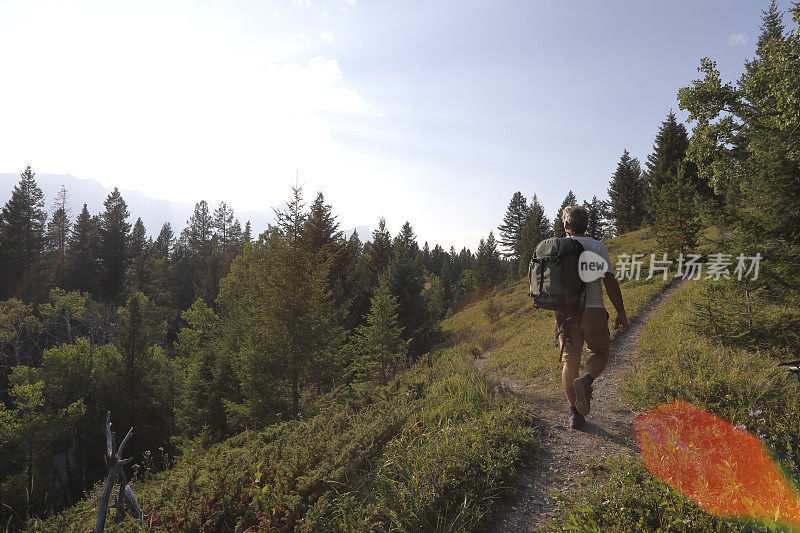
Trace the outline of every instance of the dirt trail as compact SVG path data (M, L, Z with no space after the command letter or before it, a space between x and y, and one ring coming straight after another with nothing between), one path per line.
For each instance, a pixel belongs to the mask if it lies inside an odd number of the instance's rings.
M637 453L633 427L634 413L623 403L619 393L622 379L632 360L643 326L666 299L676 290L680 283L676 280L665 287L631 323L628 331L613 340L608 368L595 383L591 408L585 428L579 431L569 429L569 410L559 381L546 385L524 382L513 376L502 376L502 382L532 405L532 410L538 421L540 451L538 455L538 464L533 468L520 473L519 492L499 507L495 513L496 519L485 529L492 532L538 531L547 524L559 508L551 496L555 490L569 498L579 492L588 481L590 464L595 459ZM491 355L491 348L475 362L480 368Z

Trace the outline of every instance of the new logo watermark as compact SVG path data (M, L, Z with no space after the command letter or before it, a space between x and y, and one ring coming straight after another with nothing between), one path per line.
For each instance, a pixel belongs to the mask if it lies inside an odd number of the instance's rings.
M579 275L581 280L585 283L589 283L598 279L602 278L609 269L609 264L604 257L592 251L584 250L579 257Z

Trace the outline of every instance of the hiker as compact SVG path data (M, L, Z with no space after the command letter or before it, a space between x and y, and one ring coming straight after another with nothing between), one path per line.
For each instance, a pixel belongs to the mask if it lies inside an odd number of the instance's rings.
M603 371L607 365L610 347L610 335L608 325L609 315L604 306L603 291L600 278L585 284L585 305L578 322L559 328L559 337L560 357L563 364L562 373L562 383L571 413L570 428L579 429L585 425L585 416L589 414L593 382ZM567 237L578 240L585 251L594 252L606 260L607 268L601 280L617 313L614 325L615 329L621 328L622 333L629 327L619 284L615 276L606 245L602 242L584 235L588 225L588 212L583 206L574 205L565 207L562 212L562 219ZM586 366L586 372L582 377L578 377L582 351L585 341L589 355Z

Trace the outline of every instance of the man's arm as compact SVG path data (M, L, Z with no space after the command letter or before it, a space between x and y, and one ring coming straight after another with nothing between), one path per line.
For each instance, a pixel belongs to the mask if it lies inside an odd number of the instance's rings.
M620 287L616 278L612 272L606 272L603 279L606 290L610 300L616 310L617 314L614 325L615 330L621 328L620 333L624 333L628 329L629 325L625 310Z

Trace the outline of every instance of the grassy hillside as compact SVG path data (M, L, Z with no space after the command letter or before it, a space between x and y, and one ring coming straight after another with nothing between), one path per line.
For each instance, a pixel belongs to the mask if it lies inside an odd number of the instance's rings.
M454 531L474 528L487 514L495 500L512 481L516 467L529 456L534 444L527 413L496 383L477 372L467 347L456 347L429 354L428 360L383 388L372 384L343 388L321 399L315 417L275 425L262 431L244 433L206 451L188 448L176 468L134 483L133 488L147 516L146 531L242 531L251 527L293 531L433 530ZM87 499L58 516L30 524L28 531L89 531L93 525L99 486ZM137 531L137 527L128 519L118 531Z
M443 328L452 333L458 342L471 343L483 350L494 347L492 357L487 362L487 369L528 378L553 379L560 370L558 351L555 342L553 311L534 309L526 279L498 290L483 300L476 302L444 321ZM656 240L649 228L645 228L607 241L612 263L616 264L618 255L622 253L646 253L646 266L642 268L643 275L640 280L631 279L622 282L621 286L628 316L633 317L640 313L646 304L669 282L658 276L646 281L649 265L649 254L659 249ZM606 296L606 306L613 320L615 313Z
M142 475L132 486L147 516L145 531L240 531L252 527L291 531L383 531L396 530L463 531L477 528L489 516L494 503L513 485L516 468L536 457L531 414L493 378L476 370L475 356L494 346L491 367L545 380L558 370L552 312L532 309L526 282L520 281L498 289L447 319L442 328L451 335L452 345L428 354L413 368L385 386L369 383L343 387L319 399L311 417L244 433L207 450L189 445L175 468L156 475ZM58 516L30 523L28 531L84 531L92 529L100 485L89 497ZM665 283L661 280L623 282L622 287L629 315L634 316ZM612 258L630 248L649 251L656 243L647 229L609 242ZM136 531L137 527L129 518L117 530Z
M683 399L702 407L735 424L743 425L763 441L795 481L800 474L800 387L796 379L776 366L776 362L800 353L800 313L795 302L764 291L747 292L740 282L692 281L681 287L646 326L639 345L636 363L627 376L624 391L630 405L640 411L676 399ZM644 530L685 531L770 530L761 524L730 522L708 515L651 476L639 459L610 464L611 474L600 476L585 500L575 502L571 511L557 519L553 530L604 531L640 531Z

